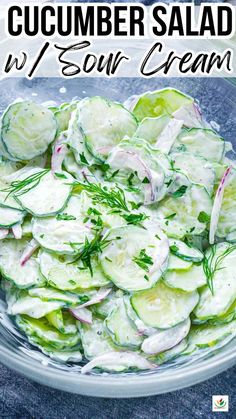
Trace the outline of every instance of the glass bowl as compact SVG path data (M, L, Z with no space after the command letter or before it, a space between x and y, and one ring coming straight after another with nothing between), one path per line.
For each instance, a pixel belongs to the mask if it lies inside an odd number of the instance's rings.
M183 360L179 362L171 362L162 366L151 372L125 373L119 374L98 373L94 372L89 375L81 375L79 366L58 364L49 359L34 348L15 330L14 326L5 314L5 306L2 295L0 295L0 349L1 361L7 366L38 382L52 387L70 392L91 396L106 397L133 397L153 395L172 391L198 383L215 375L234 365L236 361L235 339L222 348L218 347L214 353L208 354L203 353L200 358ZM112 79L92 78L80 78L67 80L60 78L37 78L32 81L18 78L1 80L1 111L12 101L19 97L33 99L41 102L48 101L62 102L77 97L100 95L121 101L134 94L139 94L145 91L158 89L167 86L175 87L194 97L198 100L207 119L215 129L219 129L221 135L236 146L236 87L231 79L213 78L154 78L150 79L132 78L116 78Z

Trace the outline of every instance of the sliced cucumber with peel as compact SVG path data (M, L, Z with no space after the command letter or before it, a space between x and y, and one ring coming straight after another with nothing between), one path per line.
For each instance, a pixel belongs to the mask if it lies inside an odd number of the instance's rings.
M31 184L26 192L23 191L14 195L15 198L26 211L37 217L46 217L52 215L54 215L63 210L66 205L71 194L73 178L66 172L61 173L62 177L55 176L51 171L45 172L44 169L38 168L34 168L28 172L27 178L34 176L38 173L45 173L36 184ZM22 181L26 180L24 176L21 180Z
M151 289L132 294L131 301L132 306L140 319L146 324L154 328L165 329L172 327L187 319L197 304L199 299L198 291L194 291L189 293L179 290L170 288L161 281Z
M222 137L221 137L216 133L212 130L208 129L196 128L191 129L182 131L175 142L172 148L172 151L176 152L182 151L186 151L192 154L195 154L203 157L211 162L220 162L223 158L225 147L225 143Z
M204 256L202 252L198 249L188 245L184 242L179 240L173 239L169 239L170 250L172 254L183 260L193 262L200 262L202 261Z
M28 241L25 239L20 240L10 239L6 239L1 241L0 252L0 268L2 276L11 282L19 288L28 288L33 286L42 284L43 280L40 274L39 265L37 258L33 256L26 263L22 265L21 260L24 251L28 244Z
M88 269L84 269L83 266L78 264L78 262L73 263L73 257L62 255L58 255L42 251L39 256L40 264L40 268L43 275L47 280L48 284L61 290L73 290L77 288L82 288L84 289L98 287L107 285L110 281L106 278L97 259L95 257L92 261L92 266L93 272L91 273Z
M128 226L111 229L108 236L111 241L109 245L104 250L101 256L102 267L105 273L116 286L127 291L132 291L150 288L159 280L165 268L169 251L168 242L165 236L161 231L158 226L153 225L150 230L135 226ZM145 265L145 259L149 261Z
M80 341L80 337L78 333L70 335L66 335L62 334L54 328L50 326L46 319L39 319L41 320L32 319L27 316L17 316L16 321L19 328L25 333L26 333L29 338L30 342L34 344L38 344L44 346L44 344L49 345L53 348L58 350L62 350L65 348L69 348L75 346Z
M188 292L190 292L202 287L206 284L206 277L202 265L193 265L190 269L186 270L175 270L167 271L164 275L164 280L166 284L170 287L176 288Z
M194 311L197 318L201 320L205 320L224 315L236 298L236 278L234 272L234 268L236 261L236 250L235 246L226 242L222 242L212 247L206 252L206 258L208 262L208 266L213 274L212 283L212 291L206 286L201 290L199 303Z
M137 128L136 118L120 104L108 100L101 97L96 96L94 97L85 99L78 104L78 120L77 122L88 150L97 161L100 162L104 161L110 150L113 146L118 144L125 136L132 137Z
M167 196L160 202L157 208L157 217L163 229L169 237L178 238L182 238L187 235L197 235L202 233L206 228L208 219L202 219L198 217L204 212L210 217L212 206L212 201L206 190L202 187L195 185L187 187L183 195L178 197L174 196Z
M57 130L57 122L52 112L46 108L32 101L22 101L13 104L6 110L2 118L1 136L4 144L10 156L18 160L29 160L44 153L55 138Z
M120 299L116 306L112 311L106 319L105 324L108 332L115 344L122 347L135 348L139 348L141 345L143 339L138 333L137 329L132 323L127 315L126 308L123 299Z
M169 88L163 89L152 92L148 92L139 97L133 109L133 112L137 119L140 121L147 117L158 117L162 115L167 115L171 114L181 107L193 102L192 98L175 89Z

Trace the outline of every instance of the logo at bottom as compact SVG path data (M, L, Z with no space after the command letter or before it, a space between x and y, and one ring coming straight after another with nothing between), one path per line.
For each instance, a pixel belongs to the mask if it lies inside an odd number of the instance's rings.
M229 399L228 395L213 395L212 398L212 411L217 411L228 412L229 410Z

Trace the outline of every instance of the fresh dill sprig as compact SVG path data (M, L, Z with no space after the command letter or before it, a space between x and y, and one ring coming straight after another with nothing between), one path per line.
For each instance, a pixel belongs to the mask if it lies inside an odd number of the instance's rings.
M217 257L215 257L216 253L216 247L215 245L210 248L210 253L208 256L204 255L203 264L203 269L207 280L207 284L213 296L214 294L214 289L213 282L214 276L216 272L225 268L221 266L222 262L226 256L227 256L236 249L236 245L233 245L229 247L221 254Z
M99 254L109 245L112 240L108 240L108 236L103 237L101 233L102 232L98 232L90 242L86 236L84 243L70 242L69 244L75 251L75 258L74 258L72 263L75 263L81 261L83 266L82 269L89 269L91 276L93 276L93 270L92 265L91 258Z
M147 272L149 272L149 270L150 266L154 264L152 257L148 255L147 254L145 249L141 249L139 254L137 257L133 257L133 259L132 260L142 269Z
M91 197L94 204L102 204L110 208L123 210L128 212L129 210L126 201L124 192L119 186L109 189L107 187L97 183L88 183L86 184L78 182L73 183L75 186L80 185L81 189L87 191Z
M4 192L9 192L6 198L6 200L9 195L14 194L15 196L19 196L24 194L28 192L37 186L44 175L45 176L49 171L49 169L46 169L39 172L33 174L29 176L22 180L19 180L11 182L10 186L5 189L1 190Z
M121 214L122 218L124 218L127 223L127 224L138 225L147 219L151 218L150 217L144 213L138 213L136 214L132 213L130 214Z
M118 186L108 189L107 187L100 184L90 183L85 184L79 182L75 182L73 186L79 186L82 190L86 190L91 197L92 201L94 205L101 204L109 208L110 208L109 214L117 214L126 220L127 224L131 224L136 225L140 224L144 221L150 217L143 213L132 213L129 208L126 199L124 191Z

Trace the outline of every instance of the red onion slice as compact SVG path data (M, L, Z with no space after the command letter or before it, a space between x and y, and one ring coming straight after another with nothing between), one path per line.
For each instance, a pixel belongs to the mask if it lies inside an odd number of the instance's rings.
M9 230L8 229L0 228L0 240L2 240L6 238L9 233Z
M37 242L33 239L29 242L29 244L28 245L23 252L22 257L21 255L20 262L21 266L24 266L31 257L36 250L37 250L39 246Z
M135 367L141 370L149 370L158 367L147 360L147 359L136 353L130 352L117 352L109 352L99 356L95 358L86 365L81 369L81 374L85 374L89 372L94 368L99 367L103 367L108 370L125 369Z
M155 202L155 191L154 193L152 174L149 168L139 156L138 154L133 151L129 150L124 150L118 147L113 150L107 161L107 163L112 167L118 168L123 167L127 167L134 171L136 171L140 180L143 181L146 177L150 183L143 184L144 190L144 204L147 205L151 203Z
M16 225L12 227L12 232L14 236L15 239L20 240L22 237L23 233L22 226L20 224L16 224Z
M62 134L55 143L51 161L51 169L53 174L58 173L56 172L61 172L62 168L62 164L66 155L67 151L67 147L65 143L65 138L64 134Z
M79 309L93 305L99 303L106 298L111 291L113 289L109 288L104 289L100 288L96 293L90 300L83 304L76 307L75 309Z
M229 166L226 170L219 184L215 197L212 210L210 224L209 238L209 242L210 244L214 244L215 236L219 219L221 207L222 204L225 187L227 186L231 179L234 174L232 171L233 170L233 166Z
M173 113L173 117L179 120L182 120L185 126L189 128L196 127L200 128L204 126L204 122L203 121L201 112L198 105L197 104L193 102L183 106Z
M189 317L187 320L180 324L174 327L165 330L161 330L145 339L142 344L141 348L143 352L149 355L157 354L170 349L175 346L185 338L189 332L191 324Z
M92 324L93 319L92 316L92 312L90 311L86 308L81 308L77 307L79 308L73 308L69 309L70 313L78 320L82 323L88 324Z
M181 120L176 119L172 118L163 130L157 140L155 147L167 154L169 153L176 139L180 132L183 125L183 121Z

